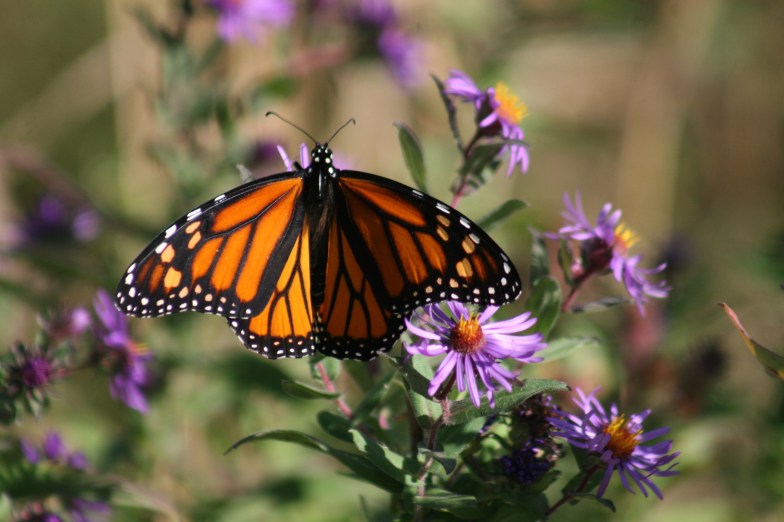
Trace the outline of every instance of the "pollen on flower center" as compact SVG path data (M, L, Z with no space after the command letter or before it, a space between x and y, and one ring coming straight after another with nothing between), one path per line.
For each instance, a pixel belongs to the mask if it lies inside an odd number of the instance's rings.
M459 322L455 324L450 333L450 345L453 350L459 353L468 354L474 353L484 347L485 341L484 334L476 316L472 316L468 319L460 318Z
M612 422L603 428L603 433L609 435L610 439L607 444L607 448L611 451L614 457L621 459L627 459L633 453L639 442L639 437L642 433L641 429L634 432L630 432L627 425L627 420L623 414L615 418Z
M626 225L621 222L616 227L614 231L615 241L614 248L620 249L624 253L628 251L639 239L635 232L628 228Z
M495 88L495 98L499 105L496 110L499 116L509 123L517 125L521 122L524 117L528 115L528 108L512 90L504 82L498 82Z

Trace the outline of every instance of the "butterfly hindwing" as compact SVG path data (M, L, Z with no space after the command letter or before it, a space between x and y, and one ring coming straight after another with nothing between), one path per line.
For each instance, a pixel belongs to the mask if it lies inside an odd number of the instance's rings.
M248 317L258 314L267 303L302 226L303 210L301 203L302 179L294 174L287 173L252 182L211 200L193 210L175 222L150 243L131 265L118 286L116 300L118 307L126 314L140 316L160 316L182 311L193 311L219 314L228 317Z
M309 236L306 225L297 239L286 261L266 306L259 314L249 318L228 318L228 323L247 348L271 359L290 357L297 358L312 355L315 350L315 341L313 329L314 321L311 298L311 284Z
M326 261L324 298L319 310L319 327L317 348L324 354L343 359L347 358L365 360L375 357L377 353L390 350L404 328L404 318L391 312L384 304L384 288L372 266L362 263L354 250L357 246L343 228L344 222L339 218L332 222L329 232Z
M503 304L515 300L522 290L519 276L509 258L483 230L455 209L421 192L385 178L365 173L342 171L338 182L344 200L336 205L338 219L348 231L363 266L374 282L385 287L377 291L382 304L394 313L405 314L426 303L449 300L486 304Z

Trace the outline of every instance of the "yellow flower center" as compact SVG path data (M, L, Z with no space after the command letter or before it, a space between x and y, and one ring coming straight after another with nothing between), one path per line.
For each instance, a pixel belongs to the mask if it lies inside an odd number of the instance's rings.
M629 431L627 420L623 414L613 419L611 423L604 427L602 431L611 437L606 447L612 452L614 457L621 459L625 459L631 456L638 444L639 438L643 431L640 429L634 432Z
M624 223L620 222L614 230L615 240L613 247L621 251L621 253L626 253L639 239L635 232L627 227Z
M497 82L495 89L495 98L499 105L496 110L500 117L509 123L514 124L519 124L528 114L528 108L520 99L504 82Z
M454 326L450 334L450 345L454 351L465 354L471 354L481 349L485 345L485 340L483 332L478 320L477 316L472 314L468 319L460 318L459 322Z

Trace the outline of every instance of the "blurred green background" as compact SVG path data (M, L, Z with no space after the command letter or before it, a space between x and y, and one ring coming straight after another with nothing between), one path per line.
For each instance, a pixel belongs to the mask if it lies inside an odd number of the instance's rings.
M602 347L530 371L591 389L600 384L633 410L653 407L655 422L673 426L674 449L682 451L679 477L663 481L664 502L614 491L620 520L716 521L781 519L784 514L784 406L781 382L768 378L749 355L716 302L729 302L758 341L784 354L784 77L784 3L776 1L708 0L633 1L585 0L393 1L407 30L421 41L422 83L408 92L398 87L379 61L341 61L340 50L292 34L226 47L210 80L232 95L284 75L291 81L291 95L262 97L235 125L244 140L277 140L292 152L303 136L263 112L275 109L322 139L350 116L358 120L332 143L352 167L410 183L399 148L394 121L406 122L424 142L431 194L447 200L457 161L440 97L426 73L444 78L450 68L463 69L485 86L506 81L528 105L530 115L523 123L532 159L528 175L497 176L476 196L463 199L460 210L478 218L514 193L532 206L492 232L525 275L529 260L530 226L552 231L561 225L562 194L580 189L590 218L608 200L624 211L624 221L643 238L635 248L650 266L667 258L671 299L653 304L644 320L633 307L563 319L560 331L601 337ZM119 1L71 0L67 2L5 2L0 26L0 240L5 250L14 225L44 189L100 210L103 232L94 242L1 257L0 344L32 339L39 302L61 307L88 305L97 287L112 288L134 254L174 217L240 182L230 163L176 194L178 183L153 150L155 144L187 139L167 132L154 106L162 81L160 52L132 14L140 5L165 22L174 5L157 0ZM127 504L149 503L159 514L131 507L117 516L140 520L360 520L360 495L375 512L385 510L385 495L345 476L332 461L298 447L269 442L222 456L228 445L248 433L280 426L317 433L313 414L322 406L287 398L278 385L282 377L308 378L305 361L268 362L244 350L219 317L188 315L158 320L132 320L133 334L154 352L161 366L149 416L142 416L110 401L103 376L87 373L57 385L54 407L39 421L20 424L18 432L28 436L58 428L70 446L84 450L98 468L124 478ZM215 155L223 153L219 130L206 124L192 138ZM560 511L554 520L606 518L601 508L583 505ZM204 18L191 32L194 47L209 43L214 21ZM607 278L591 285L596 297L623 291ZM12 282L30 293L25 301ZM461 122L471 124L468 111L461 112Z

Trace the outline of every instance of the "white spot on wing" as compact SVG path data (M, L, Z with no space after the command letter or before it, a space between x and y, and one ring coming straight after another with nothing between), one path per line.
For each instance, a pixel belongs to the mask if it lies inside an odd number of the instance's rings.
M165 237L168 238L172 236L175 232L177 229L177 228L174 224L167 229L165 233Z

